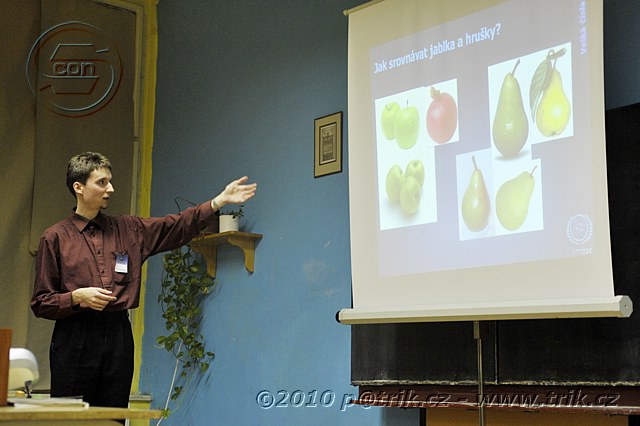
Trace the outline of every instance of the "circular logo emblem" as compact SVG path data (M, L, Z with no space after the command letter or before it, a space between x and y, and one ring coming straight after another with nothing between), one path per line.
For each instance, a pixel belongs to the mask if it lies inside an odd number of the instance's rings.
M585 243L591 239L593 231L591 219L588 216L583 214L579 214L574 216L569 219L567 226L567 236L570 241L576 245L580 245Z
M120 55L114 43L98 27L82 22L72 21L56 25L41 34L30 50L26 66L27 79L33 95L43 95L49 109L58 114L70 117L79 117L93 114L106 106L114 97L120 85L122 74L122 64Z

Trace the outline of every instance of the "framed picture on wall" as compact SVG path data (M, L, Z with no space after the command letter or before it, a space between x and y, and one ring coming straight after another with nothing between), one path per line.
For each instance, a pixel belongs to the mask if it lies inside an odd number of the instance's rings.
M337 173L342 171L342 112L338 112L330 115L315 119L314 123L315 133L315 148L314 177L320 177L330 174Z

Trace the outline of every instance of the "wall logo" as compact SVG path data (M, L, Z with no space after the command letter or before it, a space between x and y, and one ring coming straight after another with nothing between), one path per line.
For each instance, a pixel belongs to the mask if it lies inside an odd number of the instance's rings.
M112 100L119 88L122 76L122 63L120 55L115 45L104 32L92 25L76 21L70 21L52 27L41 34L32 47L27 58L26 69L27 79L33 95L43 94L49 109L58 114L69 117L80 117L90 115L102 109Z
M593 230L592 223L588 215L583 214L579 214L570 218L567 225L567 238L573 243L577 245L581 245L587 242L592 238Z

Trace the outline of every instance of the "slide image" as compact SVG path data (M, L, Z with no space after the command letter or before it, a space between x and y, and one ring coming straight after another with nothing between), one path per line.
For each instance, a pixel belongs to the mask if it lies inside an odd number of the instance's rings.
M426 115L426 125L427 131L431 144L435 146L458 141L458 105L457 80L453 79L448 81L432 85L428 87L429 99L429 104Z
M492 236L494 227L493 214L494 205L493 192L493 184L491 153L490 149L485 149L459 155L456 159L458 200L459 207L458 211L459 215L459 237L461 241Z
M494 170L494 188L495 192L492 198L494 200L495 228L495 235L501 235L543 230L542 179L542 165L540 160L527 161L525 168L522 163L510 163L506 166Z
M385 157L380 164L378 179L379 195L380 230L397 228L437 222L435 159L432 149L424 149L412 154L401 152L394 155Z
M426 111L427 93L423 86L400 93L376 100L375 105L377 128L377 140L379 145L387 145L394 148L404 150L410 150L415 147L426 146L426 130L423 123Z
M427 133L426 116L430 97L426 87L420 87L375 100L376 127L378 195L379 205L380 230L399 228L437 222L437 193L434 146Z
M531 145L573 136L572 103L571 42L546 49L521 57L511 59L488 67L489 102L492 143L495 158L499 160L507 160L531 155L530 150Z

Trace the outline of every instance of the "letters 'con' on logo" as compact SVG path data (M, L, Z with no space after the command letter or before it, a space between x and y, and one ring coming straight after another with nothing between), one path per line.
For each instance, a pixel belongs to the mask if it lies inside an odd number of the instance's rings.
M40 35L29 52L26 67L27 80L34 96L42 96L50 110L60 115L70 117L81 117L95 113L103 108L113 99L119 88L122 76L122 62L117 47L105 33L93 25L77 21L70 21L53 26Z

